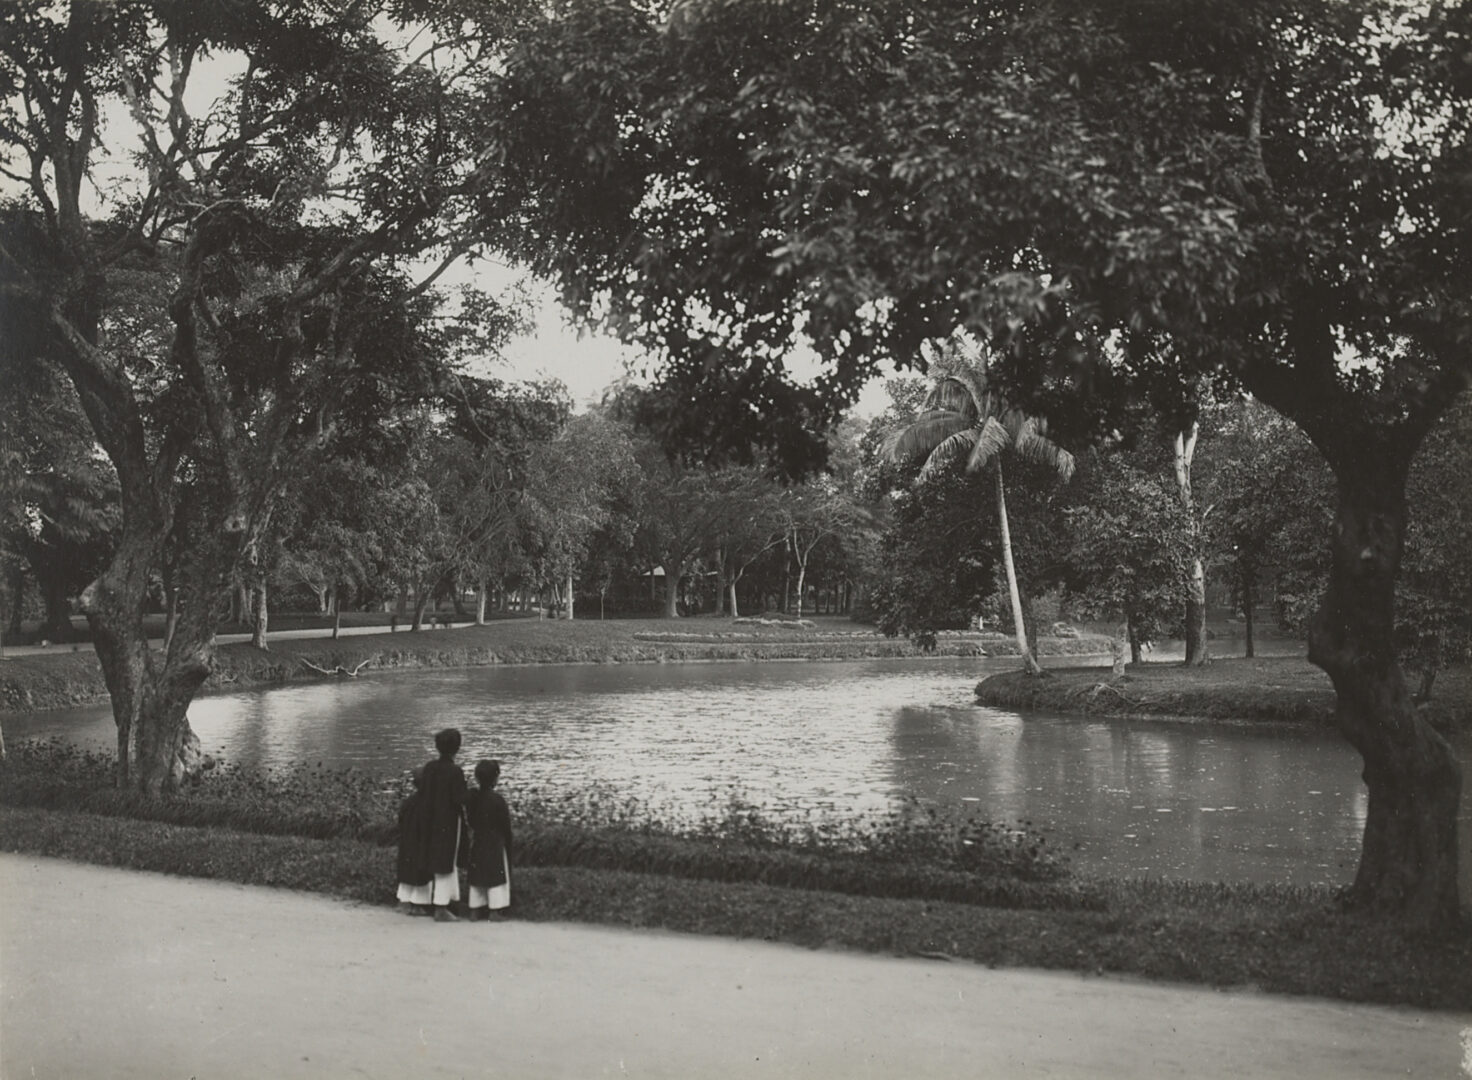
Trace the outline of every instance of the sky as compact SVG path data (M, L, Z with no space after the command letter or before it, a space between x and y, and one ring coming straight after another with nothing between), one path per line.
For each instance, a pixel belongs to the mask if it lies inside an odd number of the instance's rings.
M550 285L532 282L527 287L538 307L532 332L512 340L503 351L504 364L491 369L487 374L518 381L551 377L561 380L567 387L578 412L600 400L605 389L628 372L627 361L636 371L649 365L649 357L608 336L592 331L581 331L570 325ZM464 269L458 278L496 295L518 278L514 270L481 262L476 269ZM866 386L851 414L875 417L889 404L882 378L876 378ZM809 381L819 372L815 360L798 354L789 363L790 369L801 381Z

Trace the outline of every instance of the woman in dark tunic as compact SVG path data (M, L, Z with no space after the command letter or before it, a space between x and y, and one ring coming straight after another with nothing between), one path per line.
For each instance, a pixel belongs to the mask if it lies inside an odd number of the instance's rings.
M424 766L422 791L424 806L421 824L427 867L432 876L431 897L435 918L439 921L456 921L450 905L460 900L459 878L457 860L463 826L464 806L468 793L463 769L453 760L461 745L461 733L456 729L446 729L434 735L435 745L440 757Z
M403 910L412 915L426 915L430 913L432 876L428 869L427 851L424 846L424 831L423 827L424 805L422 789L424 769L416 768L412 775L414 790L402 803L398 817L397 897Z
M504 911L510 904L509 860L512 848L512 835L509 808L505 800L494 788L499 778L500 762L493 760L482 760L474 769L478 789L471 794L467 803L467 814L472 834L472 842L467 871L470 917L479 920L489 919L492 911Z

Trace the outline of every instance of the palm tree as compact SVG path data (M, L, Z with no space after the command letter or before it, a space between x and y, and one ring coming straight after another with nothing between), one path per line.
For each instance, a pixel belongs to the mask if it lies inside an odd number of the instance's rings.
M976 472L993 465L1003 561L1008 584L1015 633L1024 669L1030 674L1042 674L1027 640L1014 561L1006 503L1001 451L1010 450L1021 459L1049 466L1065 481L1074 473L1074 456L1046 438L1044 422L1008 405L988 384L986 359L978 345L953 339L930 366L935 383L926 400L926 408L913 423L892 435L888 447L891 458L897 461L927 455L918 477L920 483L964 457L967 471Z

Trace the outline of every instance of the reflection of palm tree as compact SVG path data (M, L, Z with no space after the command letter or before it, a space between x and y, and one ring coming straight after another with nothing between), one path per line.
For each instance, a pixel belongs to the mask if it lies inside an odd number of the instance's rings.
M1011 407L988 386L986 362L979 349L952 343L931 367L935 382L920 417L890 438L890 456L897 460L927 455L918 478L922 481L965 456L967 472L976 472L993 463L1003 560L1007 578L1016 638L1025 670L1033 674L1042 673L1026 638L1007 513L1001 452L1008 448L1021 458L1049 466L1064 480L1073 475L1074 457L1046 437L1043 422Z

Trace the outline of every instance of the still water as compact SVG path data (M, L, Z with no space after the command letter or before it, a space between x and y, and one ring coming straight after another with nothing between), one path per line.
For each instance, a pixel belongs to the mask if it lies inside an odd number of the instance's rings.
M455 725L465 734L464 762L494 756L505 763L503 787L513 804L518 783L563 787L600 782L671 813L718 809L735 792L778 813L850 814L884 811L903 797L965 805L992 822L1032 822L1083 871L1219 880L1343 883L1353 877L1366 802L1357 755L1333 733L1314 729L1108 721L1019 714L975 706L971 690L980 676L1009 660L937 659L832 662L526 666L399 674L203 698L190 711L205 750L246 766L320 761L389 775L430 758L432 730ZM7 738L52 734L102 748L114 742L109 712L95 708L23 716L7 723ZM1464 806L1463 845L1472 837Z

